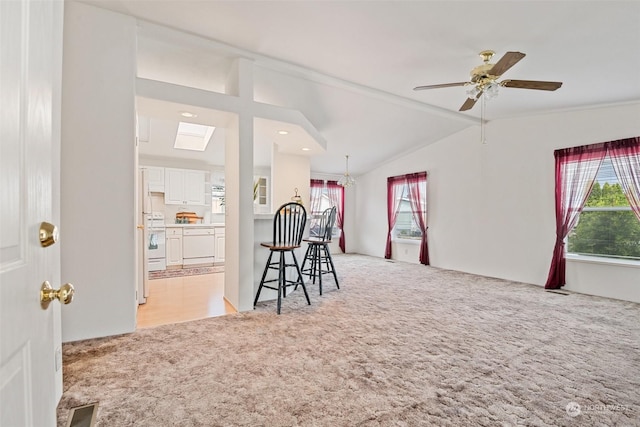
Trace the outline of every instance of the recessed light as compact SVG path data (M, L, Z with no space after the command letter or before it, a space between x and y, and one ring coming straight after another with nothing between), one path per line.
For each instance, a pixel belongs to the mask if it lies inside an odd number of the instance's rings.
M303 150L301 151L310 151L310 148L305 147L301 149Z
M283 135L287 135L289 132L285 130L280 130L279 129L278 134Z
M197 114L186 111L180 112L181 116L188 118L193 118L197 117Z

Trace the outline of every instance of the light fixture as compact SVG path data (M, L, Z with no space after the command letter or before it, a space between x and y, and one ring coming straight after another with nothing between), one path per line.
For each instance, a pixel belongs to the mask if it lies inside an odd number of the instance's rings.
M302 150L303 151L310 151L311 149L307 147L303 147Z
M338 184L344 187L349 187L355 184L356 183L354 178L349 174L348 165L348 161L349 155L346 155L346 167L344 175L339 179Z
M285 130L280 130L279 129L278 134L283 135L287 135L289 132Z
M193 118L197 117L197 114L189 112L190 111L183 111L179 114L182 116L188 118Z
M487 76L479 79L466 91L468 97L477 101L481 96L480 103L481 112L480 123L480 138L482 144L486 144L486 120L485 118L486 102L498 96L501 84L495 81L495 77L491 76Z

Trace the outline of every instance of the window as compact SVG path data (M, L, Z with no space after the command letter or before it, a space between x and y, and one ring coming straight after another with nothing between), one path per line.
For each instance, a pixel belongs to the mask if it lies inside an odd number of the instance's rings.
M409 186L406 184L397 184L402 186L402 188L399 192L398 209L398 213L395 225L393 229L393 237L396 239L421 240L422 236L422 232L413 214L410 197ZM426 198L422 191L422 187L426 188L426 186L420 186L421 190L422 211L426 211Z
M556 238L548 277L545 285L545 289L557 289L565 285L566 262L565 254L568 249L565 244L569 239L572 249L576 251L576 242L582 241L584 252L603 256L635 258L624 254L628 252L624 246L636 247L639 242L630 228L623 231L616 230L616 234L633 233L618 243L607 231L619 216L624 216L623 208L615 195L616 189L613 175L621 187L636 218L640 221L640 136L624 139L576 147L555 150L555 194ZM582 230L574 230L580 220L580 216L591 196L593 192L590 209L582 217ZM603 244L602 242L615 242L612 246ZM608 157L606 165L602 167ZM632 227L628 222L622 221ZM568 239L572 233L573 237Z
M328 187L324 181L316 180L312 180L311 187L311 203L309 224L310 228L310 236L317 237L319 236L320 226L319 226L322 215L325 210L335 206L337 209L341 209L334 203L338 200L333 200L330 196ZM332 232L332 236L336 237L340 236L341 230L341 226L337 220ZM340 186L338 190L344 190Z
M419 262L425 265L429 265L429 259L427 239L427 172L418 172L399 176L387 177L387 207L388 229L387 240L385 250L385 259L392 259L392 240L418 240L420 244L420 251Z
M604 159L596 177L594 184L584 207L579 216L578 223L569 234L567 252L576 254L640 260L640 222L634 213L625 194L614 169L611 158L607 155Z
M211 195L212 201L211 203L212 213L224 213L225 207L225 187L222 185L212 185L211 189L212 189Z

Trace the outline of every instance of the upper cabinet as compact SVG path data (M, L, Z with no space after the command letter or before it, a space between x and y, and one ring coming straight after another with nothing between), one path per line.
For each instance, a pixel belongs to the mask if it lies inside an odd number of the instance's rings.
M254 176L254 213L269 213L270 209L269 204L269 195L268 178L264 176Z
M165 168L165 204L194 205L205 205L205 198L206 184L205 186L206 175L206 171Z
M157 192L164 193L165 189L165 171L163 167L149 166L140 166L144 173L145 191L148 192Z

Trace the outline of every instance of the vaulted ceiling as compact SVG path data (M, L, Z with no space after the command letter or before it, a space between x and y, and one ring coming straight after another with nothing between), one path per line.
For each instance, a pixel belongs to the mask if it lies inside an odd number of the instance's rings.
M455 87L416 92L414 86L467 81L472 68L482 63L478 53L487 49L495 50L497 60L507 51L525 52L527 56L503 75L508 79L563 81L562 87L555 92L502 88L497 98L486 102L485 118L491 120L640 101L640 1L289 1L96 0L83 2L214 41L215 48L201 42L187 46L183 41L157 39L153 25L142 26L141 39L149 57L140 57L149 79L153 77L152 67L161 67L164 73L173 73L176 79L209 80L210 90L217 90L232 53L255 60L255 100L300 109L327 140L327 153L311 158L312 171L322 173L342 173L345 153L350 155L350 169L356 175L480 122L480 105L465 113L458 110L466 98L466 87ZM182 59L193 66L185 76L186 68L157 60L163 56ZM227 53L213 56L212 50Z

